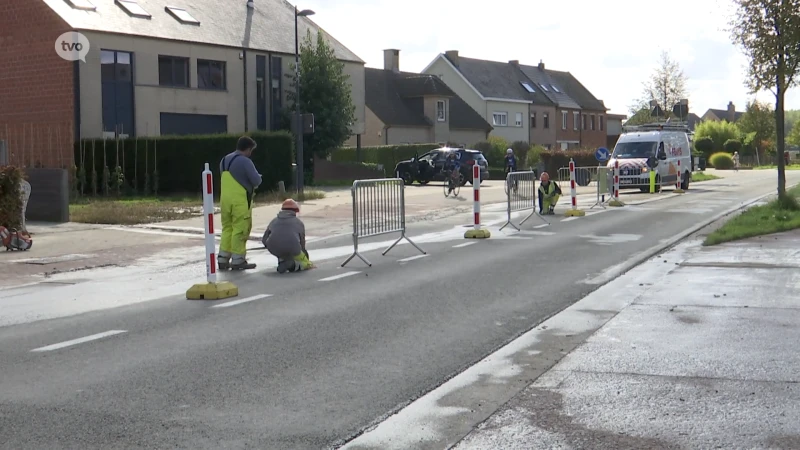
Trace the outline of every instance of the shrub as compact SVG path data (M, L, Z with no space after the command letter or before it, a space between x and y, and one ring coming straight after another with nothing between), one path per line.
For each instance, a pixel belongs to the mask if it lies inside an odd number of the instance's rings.
M581 150L571 150L567 151L559 150L544 151L540 153L541 159L545 166L545 170L555 179L559 168L568 167L570 159L573 159L576 167L596 167L598 163L595 157L595 150L579 149Z
M733 158L729 153L723 152L714 153L709 159L709 162L715 169L724 170L732 169L734 166Z
M741 151L743 146L742 142L736 139L730 139L725 142L723 147L725 151L732 154L735 152Z
M695 139L694 144L696 150L706 157L712 153L714 148L714 143L711 137L702 137Z
M440 147L440 145L433 143L427 144L393 145L370 147L363 147L360 149L361 159L360 163L375 164L382 164L386 173L393 173L397 163L401 161L410 159L415 156L420 156L429 151ZM337 149L331 152L331 161L342 163L350 163L359 162L357 148L348 148Z
M240 134L218 134L214 135L169 136L112 140L85 140L76 144L76 161L82 165L77 169L88 175L80 188L85 193L96 191L108 194L130 194L141 192L148 194L185 193L197 193L202 191L202 172L207 162L215 176L215 193L219 193L219 162L227 154L234 150ZM294 139L289 132L253 132L245 133L256 141L257 147L251 158L264 179L258 190L262 192L276 189L279 181L291 182L294 147Z
M518 170L523 170L529 151L531 147L528 142L524 141L514 141L510 146L513 150L517 160Z
M535 145L530 148L525 162L524 167L534 167L542 161L542 152L548 152L546 148L540 145Z
M488 142L491 147L487 152L482 150L490 166L503 167L503 162L506 154L506 150L511 146L508 141L501 137L497 136L489 136Z
M695 133L696 139L707 137L711 138L714 147L709 151L718 152L724 150L724 143L730 139L737 139L741 134L739 127L735 124L724 121L708 121L702 122L696 126Z
M17 229L21 227L22 207L22 202L20 184L23 178L23 170L15 166L0 166L0 225L9 228Z

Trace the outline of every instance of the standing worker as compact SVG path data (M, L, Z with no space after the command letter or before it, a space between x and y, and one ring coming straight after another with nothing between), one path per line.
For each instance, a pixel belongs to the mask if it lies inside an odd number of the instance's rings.
M232 269L237 270L253 269L257 265L246 261L246 246L252 227L252 209L254 190L262 183L262 178L251 159L252 153L257 146L255 141L249 137L243 136L238 139L236 150L223 158L220 163L221 181L220 205L221 213L222 233L218 258L218 266L220 270Z

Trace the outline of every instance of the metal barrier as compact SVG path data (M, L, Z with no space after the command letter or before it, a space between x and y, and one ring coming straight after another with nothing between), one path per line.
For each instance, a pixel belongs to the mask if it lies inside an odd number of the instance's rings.
M506 226L510 225L520 232L520 228L512 222L512 213L517 212L531 210L530 214L520 222L520 226L533 216L537 216L548 225L551 224L536 211L536 201L537 197L536 184L536 175L534 171L509 172L506 177L507 209L507 222L500 228L501 232Z
M604 208L613 195L613 172L605 166L589 166L585 167L575 167L575 182L576 186L585 187L596 187L596 202L592 205L590 209L599 206ZM570 171L569 167L558 168L557 181L563 183L571 183Z
M369 266L373 266L359 251L359 239L399 232L401 236L381 254L385 255L403 239L407 241L422 253L427 253L406 236L404 181L400 178L388 178L386 179L355 180L351 189L353 209L353 239L354 253L341 264L342 268L356 256Z

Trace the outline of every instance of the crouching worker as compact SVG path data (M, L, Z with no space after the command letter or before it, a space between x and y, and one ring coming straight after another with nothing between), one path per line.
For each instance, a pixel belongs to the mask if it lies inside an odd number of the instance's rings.
M554 209L562 193L561 189L556 182L550 180L549 174L547 172L543 172L540 177L540 185L538 190L539 210L539 214L548 214L550 215L554 214Z
M262 238L262 242L268 251L274 256L278 258L278 265L277 269L279 273L303 271L314 268L314 264L310 261L306 246L305 225L297 216L300 209L298 203L290 198L283 202L282 208L275 219L271 221Z

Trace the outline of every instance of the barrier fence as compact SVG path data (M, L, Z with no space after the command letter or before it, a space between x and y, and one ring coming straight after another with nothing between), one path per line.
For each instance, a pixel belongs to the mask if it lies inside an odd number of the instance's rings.
M531 213L520 222L519 226L523 225L526 221L535 215L539 217L542 221L549 225L549 222L538 214L536 210L536 201L537 197L536 182L536 173L532 171L509 172L506 177L507 209L507 222L499 229L501 230L510 225L518 231L521 229L512 222L512 213L531 210Z
M353 241L354 253L342 263L342 268L356 256L369 266L373 266L359 251L359 240L366 238L398 232L402 235L381 254L385 255L400 242L404 239L422 253L427 253L407 237L406 232L404 185L402 178L389 178L385 179L355 180L351 189L353 213Z

